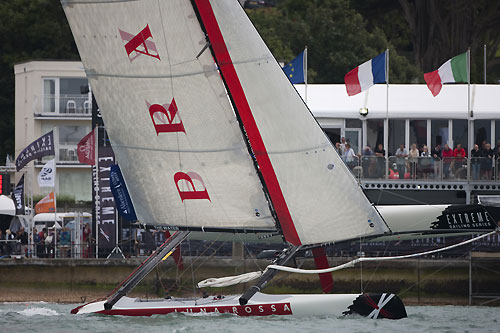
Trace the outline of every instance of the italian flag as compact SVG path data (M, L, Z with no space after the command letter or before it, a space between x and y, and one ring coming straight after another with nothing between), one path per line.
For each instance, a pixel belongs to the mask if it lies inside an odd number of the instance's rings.
M467 75L467 53L464 53L454 57L443 64L439 69L429 73L424 73L424 78L433 96L437 96L441 90L443 84L447 83L468 82Z

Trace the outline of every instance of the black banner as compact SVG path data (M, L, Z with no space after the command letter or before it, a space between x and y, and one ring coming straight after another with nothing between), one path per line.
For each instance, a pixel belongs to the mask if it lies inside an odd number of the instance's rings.
M15 163L17 171L21 170L26 164L33 160L49 155L55 155L55 149L53 135L53 131L50 132L42 136L34 141L23 150L18 156Z
M23 175L16 186L12 194L12 198L14 202L16 211L15 215L25 215L24 193L24 173Z
M116 210L114 198L111 190L110 177L110 173L111 167L115 162L113 150L110 146L105 147L100 147L98 151L98 194L95 198L96 216L96 221L98 228L98 244L100 249L107 249L114 248L116 244Z
M93 184L92 188L93 196L93 229L98 240L99 252L103 254L107 253L116 246L117 237L116 230L117 216L114 198L111 190L110 177L111 166L115 163L114 153L107 136L101 114L93 95L92 110L92 122L94 129L97 125L98 136L97 134L97 163L93 167Z

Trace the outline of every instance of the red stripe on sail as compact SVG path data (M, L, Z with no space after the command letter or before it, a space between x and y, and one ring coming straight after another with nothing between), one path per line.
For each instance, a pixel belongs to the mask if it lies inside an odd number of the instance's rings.
M346 89L348 95L351 96L355 95L361 92L361 88L359 80L358 73L359 66L358 66L346 74L344 78Z
M442 88L442 84L441 79L439 75L438 70L435 70L435 71L427 73L424 74L424 78L426 82L428 87L433 95L433 96L437 96Z
M262 138L240 82L220 29L209 0L195 0L195 2L207 33L220 69L226 81L227 85L237 109L254 153L258 163L283 232L286 240L294 245L300 245L301 241L296 230L277 178Z
M324 248L320 247L312 248L312 252L317 269L324 269L329 268L328 262ZM333 288L333 279L331 273L318 273L323 292L326 293L330 293Z

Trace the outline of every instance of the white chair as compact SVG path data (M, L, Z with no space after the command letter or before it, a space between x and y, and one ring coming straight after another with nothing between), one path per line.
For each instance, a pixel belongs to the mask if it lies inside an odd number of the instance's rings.
M89 100L85 100L83 104L83 109L85 114L89 114L91 110L91 104Z
M66 108L66 112L69 113L76 113L76 102L73 100L68 100L67 103Z

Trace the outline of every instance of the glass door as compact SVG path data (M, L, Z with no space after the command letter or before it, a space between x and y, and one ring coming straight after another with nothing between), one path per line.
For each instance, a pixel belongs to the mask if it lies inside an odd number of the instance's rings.
M356 154L360 154L361 152L361 134L362 130L359 128L347 128L349 129L345 129L345 133L344 137Z

